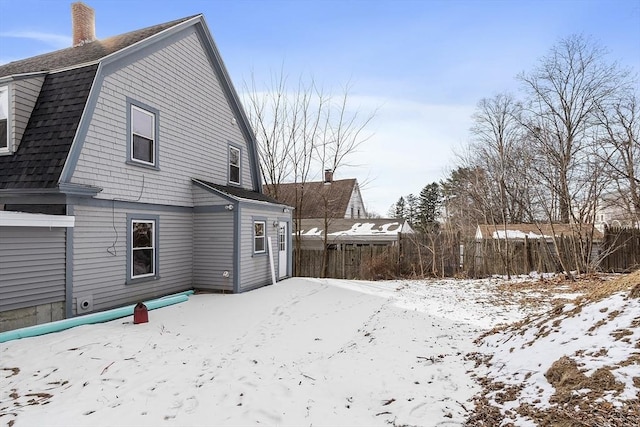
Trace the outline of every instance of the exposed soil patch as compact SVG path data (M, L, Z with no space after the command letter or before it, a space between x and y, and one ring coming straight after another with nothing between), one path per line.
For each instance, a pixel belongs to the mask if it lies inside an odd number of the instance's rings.
M631 317L635 312L628 307L637 307L637 302L631 305L631 299L640 298L640 271L626 275L608 275L579 277L573 282L560 277L500 285L501 291L528 295L519 301L525 306L549 304L551 309L513 324L499 326L479 337L475 342L480 346L494 335L493 348L502 352L502 360L496 354L475 353L467 356L476 363L476 367L485 365L494 376L477 378L484 391L474 400L476 410L467 420L467 426L519 425L518 420L528 419L541 426L575 427L590 426L624 427L637 424L640 417L640 376L628 374L640 371L640 352L628 349L640 349L639 317ZM531 373L524 376L517 372L496 374L508 354L517 353L522 358L528 348L537 346L537 352L581 338L574 334L572 339L564 328L584 331L581 335L593 337L590 345L582 348L576 347L553 362L548 369L540 372L540 363L534 350L530 363L532 372L537 370L542 380L548 382L547 386L542 385L525 400L520 393ZM612 342L627 349L627 356L612 361L616 353L611 354ZM608 306L604 299L617 297L618 307ZM604 332L608 338L599 346L597 339ZM621 381L619 371L625 369L626 385ZM630 383L637 389L631 393L625 389Z

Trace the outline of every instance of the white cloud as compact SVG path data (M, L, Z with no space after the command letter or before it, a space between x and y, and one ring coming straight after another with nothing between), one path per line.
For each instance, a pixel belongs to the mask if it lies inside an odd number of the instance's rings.
M28 39L43 43L55 49L60 49L72 46L72 39L70 36L32 31L11 31L9 32L1 32L0 37Z
M361 147L359 152L351 162L360 166L342 169L338 178L357 177L360 183L364 182L363 197L368 208L384 216L390 206L400 197L411 193L417 196L425 185L444 178L453 165L454 151L466 141L471 123L471 116L476 106L471 105L437 105L397 99L368 98L363 96L359 101L363 109L379 106L378 113L372 125L374 135Z
M454 151L466 142L475 105L433 104L398 98L390 98L379 96L359 95L351 93L348 100L348 109L350 113L357 112L363 119L375 111L375 117L365 129L364 135L372 135L358 148L358 152L345 159L345 164L337 170L335 179L357 178L360 184L365 204L368 210L385 217L389 207L401 196L405 196L411 193L417 196L426 185L444 178L453 167ZM242 98L247 105L247 93L242 93ZM257 92L257 96L266 96L266 92ZM322 179L319 175L310 179Z

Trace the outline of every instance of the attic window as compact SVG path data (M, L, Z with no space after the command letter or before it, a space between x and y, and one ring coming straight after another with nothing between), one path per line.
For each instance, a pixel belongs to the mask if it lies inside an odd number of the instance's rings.
M240 185L240 151L237 147L229 146L229 183Z
M154 126L155 116L151 113L135 106L132 106L131 116L132 118L132 160L138 161L153 165L154 163L154 142L155 138Z
M0 152L4 152L8 151L9 147L8 116L8 87L0 87Z
M157 170L159 169L158 160L158 152L159 144L158 140L159 126L159 114L158 110L131 99L127 98L127 144L127 163L132 165L145 167Z

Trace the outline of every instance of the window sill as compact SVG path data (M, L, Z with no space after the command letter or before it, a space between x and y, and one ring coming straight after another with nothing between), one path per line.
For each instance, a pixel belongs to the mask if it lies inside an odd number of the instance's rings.
M154 276L150 276L138 278L130 278L128 277L125 283L127 285L135 285L141 283L150 282L155 281L160 279L160 275L156 275Z
M161 169L157 166L143 163L134 161L132 160L127 160L125 163L128 165L144 168L152 170L158 171Z

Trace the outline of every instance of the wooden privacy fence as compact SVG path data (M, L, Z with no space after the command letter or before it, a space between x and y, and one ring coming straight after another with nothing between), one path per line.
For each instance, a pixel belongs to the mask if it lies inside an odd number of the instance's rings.
M582 240L569 236L560 236L555 239L531 239L527 238L514 240L494 239L485 239L474 242L468 252L469 257L465 258L465 264L470 275L474 277L483 277L495 274L506 275L512 275L527 274L533 271L544 272L561 272L565 266L569 271L587 272L593 264L593 243L589 240Z
M294 275L301 277L324 277L346 279L353 279L374 280L397 276L395 271L390 271L396 269L398 253L396 247L388 246L367 246L345 245L336 249L327 250L327 267L325 276L322 271L324 251L308 249L294 251L294 255L300 258L300 262L294 262ZM383 273L377 270L388 270Z
M603 256L600 265L601 270L609 272L628 272L640 267L640 229L620 228L613 228L606 228L604 234L602 253Z
M590 271L627 272L640 267L640 229L606 229L602 241L594 241L576 236L561 236L553 239L461 239L459 235L450 233L416 234L401 234L395 246L344 245L328 250L326 276L322 271L324 251L305 249L295 251L294 276L371 280L416 277L485 277L496 274L501 275L527 274L532 271L545 272L561 272L563 266L572 271L586 272Z

